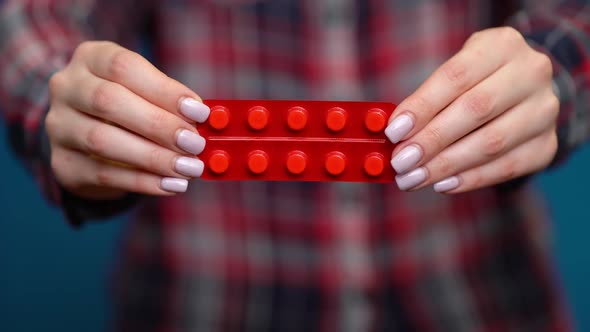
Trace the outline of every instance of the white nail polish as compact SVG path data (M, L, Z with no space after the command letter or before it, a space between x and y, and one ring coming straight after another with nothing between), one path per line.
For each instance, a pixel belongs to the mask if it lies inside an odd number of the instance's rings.
M422 168L418 168L408 173L401 175L396 176L395 180L400 190L405 191L413 188L419 185L425 181L427 177L427 173L426 169Z
M386 135L393 144L397 143L403 139L412 130L414 125L413 121L411 117L405 114L403 114L394 119L387 127L385 130Z
M204 164L201 160L194 158L186 157L182 156L176 160L175 169L180 174L191 177L199 177L202 175L204 168Z
M205 139L201 136L195 133L188 130L184 129L177 135L177 145L182 149L187 152L195 155L200 154L204 150L206 143Z
M166 178L162 178L161 183L160 185L163 190L171 192L179 193L186 192L186 191L188 187L188 180L184 179L176 178L164 177Z
M407 172L416 167L416 165L422 158L422 150L418 146L414 145L410 145L401 150L391 161L391 164L398 174L402 174Z
M446 179L440 181L436 183L433 187L435 191L441 193L453 190L459 187L460 183L459 178L455 176L453 176Z
M192 120L202 123L206 121L210 113L210 108L206 105L192 98L183 98L180 103L180 113Z

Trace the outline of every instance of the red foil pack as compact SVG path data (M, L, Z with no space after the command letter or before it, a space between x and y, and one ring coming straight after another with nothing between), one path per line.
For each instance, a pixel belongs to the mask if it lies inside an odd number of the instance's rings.
M197 126L199 132L206 140L206 149L198 156L206 164L202 178L210 180L315 181L378 182L393 182L395 173L389 162L394 146L384 134L384 130L395 107L393 103L376 102L250 100L204 100L212 110L206 123Z

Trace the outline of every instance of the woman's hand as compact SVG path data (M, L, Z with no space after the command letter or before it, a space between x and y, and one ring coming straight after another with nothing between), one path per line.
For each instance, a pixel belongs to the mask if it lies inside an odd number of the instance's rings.
M186 190L189 178L201 176L204 164L194 156L204 150L205 142L195 128L195 122L204 122L209 114L209 108L201 103L200 97L183 85L165 75L139 55L111 42L85 42L78 47L67 67L51 77L50 84L51 106L45 122L51 145L51 165L58 182L68 190L80 196L93 199L117 198L129 192L157 195L169 195Z
M547 56L532 49L517 30L505 27L476 32L466 43L461 51L433 73L420 88L400 104L392 116L386 134L393 143L401 142L393 152L392 165L399 174L395 179L401 190L414 190L433 184L437 192L457 193L468 191L496 184L543 169L553 160L557 149L556 122L560 103L552 89L552 64Z

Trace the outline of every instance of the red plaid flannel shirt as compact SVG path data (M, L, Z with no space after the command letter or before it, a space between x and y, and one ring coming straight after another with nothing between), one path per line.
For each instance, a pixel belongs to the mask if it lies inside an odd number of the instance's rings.
M197 331L567 331L572 329L549 261L546 212L525 179L463 195L447 196L429 192L401 193L393 185L241 182L219 183L196 180L187 194L165 199L143 198L138 205L135 222L130 226L114 284L118 312L116 324L120 330ZM449 56L453 55L472 32L508 21L520 29L529 41L552 56L555 66L555 83L563 106L559 121L560 159L590 136L589 88L590 16L589 1L397 0L200 0L136 1L0 0L0 103L15 150L36 177L45 194L63 207L71 220L115 214L136 200L98 203L85 202L57 189L48 166L49 153L42 123L48 104L47 81L51 74L63 67L75 46L85 39L104 38L128 45L139 36L147 36L153 50L152 59L161 69L207 98L336 99L400 101Z

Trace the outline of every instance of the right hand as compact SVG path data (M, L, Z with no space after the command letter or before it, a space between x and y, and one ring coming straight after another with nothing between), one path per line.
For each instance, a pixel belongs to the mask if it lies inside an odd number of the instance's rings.
M209 108L203 104L201 98L187 87L162 73L140 55L111 42L84 42L76 50L69 64L62 70L54 74L49 81L51 104L45 123L51 146L51 166L58 182L67 190L81 197L92 199L111 199L120 197L129 192L157 195L169 195L186 191L188 179L201 176L204 165L196 156L204 149L205 141L197 132L194 122L204 122L209 114Z

